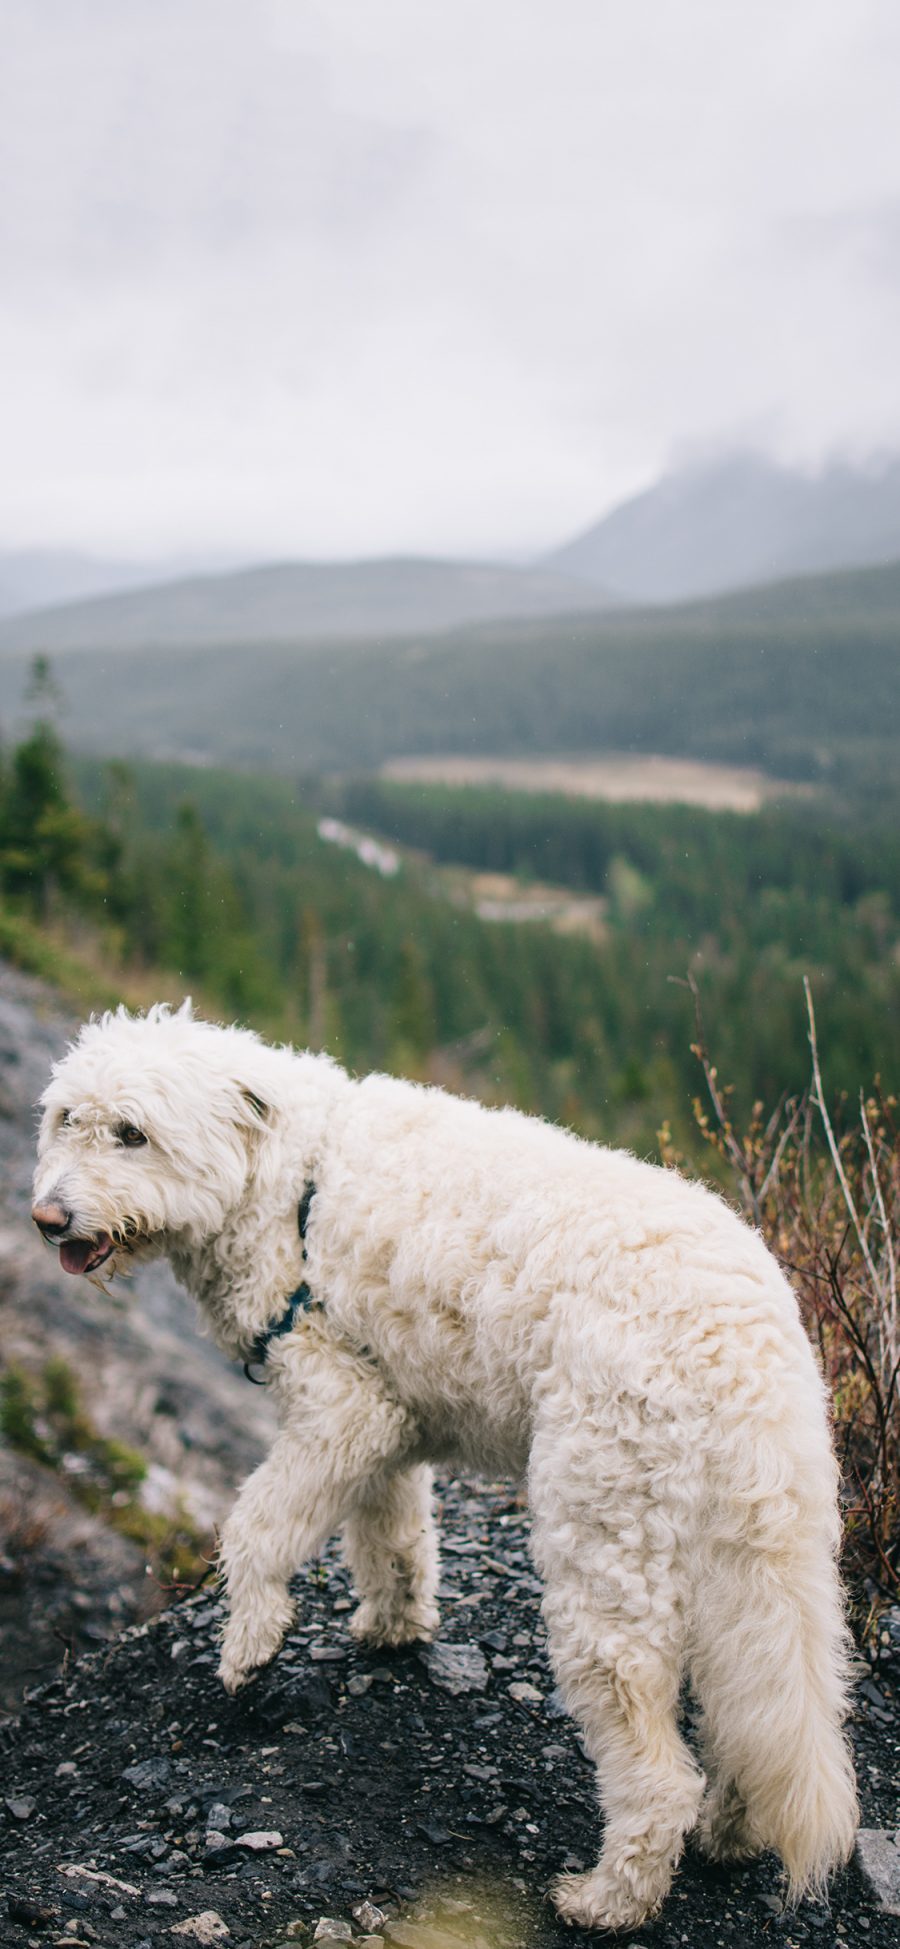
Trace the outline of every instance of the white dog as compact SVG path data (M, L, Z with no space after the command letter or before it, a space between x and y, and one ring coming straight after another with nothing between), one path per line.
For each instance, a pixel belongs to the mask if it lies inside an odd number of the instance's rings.
M379 1075L357 1083L326 1058L268 1047L250 1033L157 1008L136 1019L122 1011L86 1025L44 1094L33 1217L71 1272L164 1252L230 1356L259 1362L277 1404L281 1430L267 1459L245 1484L224 1530L222 1555L229 1601L220 1675L232 1693L275 1655L293 1618L287 1580L340 1527L360 1599L353 1626L359 1637L393 1645L432 1635L438 1622L430 1462L527 1476L551 1660L597 1769L606 1832L597 1868L559 1880L554 1897L567 1920L611 1930L636 1926L660 1904L689 1831L718 1859L777 1848L793 1895L817 1888L851 1850L857 1812L844 1733L848 1658L837 1569L837 1479L824 1392L790 1287L762 1242L719 1198L698 1185L540 1122ZM686 1676L702 1709L702 1771L677 1731L679 1691Z

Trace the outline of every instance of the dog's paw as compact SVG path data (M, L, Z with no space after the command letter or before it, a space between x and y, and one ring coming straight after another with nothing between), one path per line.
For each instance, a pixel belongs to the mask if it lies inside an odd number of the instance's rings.
M226 1692L232 1697L256 1677L261 1667L243 1667L223 1652L218 1668L218 1675Z
M642 1899L628 1883L607 1872L602 1867L583 1873L562 1875L552 1884L551 1895L561 1919L568 1924L592 1930L621 1931L636 1928L648 1920L660 1906L662 1896L658 1894L651 1899Z
M762 1844L753 1831L743 1803L735 1787L729 1787L724 1794L713 1789L702 1803L694 1840L700 1852L709 1860L720 1863L732 1863L750 1860L762 1852Z
M224 1631L218 1674L227 1692L235 1694L274 1659L294 1618L294 1606L288 1599L275 1611L258 1617L231 1616Z
M439 1612L435 1605L427 1604L396 1610L388 1604L381 1605L369 1598L360 1604L349 1621L349 1630L356 1641L388 1647L398 1647L408 1643L431 1641L439 1625Z

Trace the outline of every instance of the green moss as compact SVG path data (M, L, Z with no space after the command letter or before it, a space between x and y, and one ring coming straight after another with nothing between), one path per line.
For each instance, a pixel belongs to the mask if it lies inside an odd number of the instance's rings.
M47 1362L43 1371L44 1385L47 1409L51 1414L73 1421L79 1411L76 1380L73 1371L67 1362L59 1357Z
M10 1366L0 1376L0 1431L10 1447L39 1461L46 1462L52 1459L47 1443L37 1425L38 1407L35 1389L29 1377L21 1367Z
M209 1540L182 1506L173 1514L153 1513L141 1504L138 1493L147 1473L147 1460L138 1450L97 1430L81 1402L77 1379L67 1361L57 1358L48 1361L39 1375L30 1375L22 1367L10 1366L0 1376L0 1430L10 1446L65 1477L70 1495L89 1511L146 1551L149 1572L164 1586L197 1582L208 1568ZM81 1474L68 1472L65 1461L75 1453L89 1464Z
M210 1538L201 1533L183 1507L171 1516L146 1510L138 1502L111 1510L111 1524L118 1532L141 1546L146 1552L151 1573L164 1585L192 1585L202 1579L210 1565Z
M147 1474L147 1464L143 1456L136 1450L114 1439L97 1438L91 1451L107 1475L114 1489L137 1489L145 1479Z

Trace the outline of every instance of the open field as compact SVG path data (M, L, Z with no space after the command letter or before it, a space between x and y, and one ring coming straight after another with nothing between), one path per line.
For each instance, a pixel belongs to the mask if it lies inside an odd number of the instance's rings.
M434 783L455 786L490 785L521 792L553 794L615 802L679 803L747 813L758 811L764 802L797 794L802 788L771 777L755 768L649 754L613 753L551 758L480 757L452 754L423 757L415 756L393 759L381 768L381 776L403 783Z
M537 922L550 927L557 934L580 934L601 944L608 934L605 919L608 903L603 897L574 893L570 888L537 881L525 882L513 875L499 872L472 873L461 867L436 868L438 886L454 901L470 908L480 919L488 922L513 923Z

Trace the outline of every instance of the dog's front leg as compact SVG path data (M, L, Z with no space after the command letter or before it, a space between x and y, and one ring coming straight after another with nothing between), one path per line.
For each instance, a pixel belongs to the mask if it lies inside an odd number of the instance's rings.
M372 1476L401 1458L416 1436L406 1411L386 1393L375 1369L321 1340L310 1348L308 1340L285 1350L275 1381L284 1423L268 1457L244 1485L223 1532L219 1559L226 1583L229 1615L224 1634L219 1672L227 1691L234 1693L277 1653L294 1616L288 1581L306 1558L317 1552L340 1525Z

